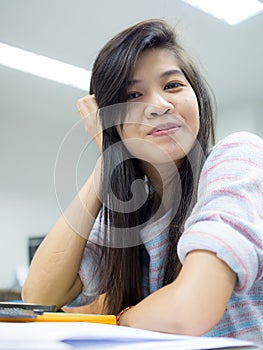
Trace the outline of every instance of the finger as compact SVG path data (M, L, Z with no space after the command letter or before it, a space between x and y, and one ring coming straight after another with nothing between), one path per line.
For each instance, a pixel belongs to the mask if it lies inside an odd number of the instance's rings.
M95 95L86 95L78 100L77 103L78 112L79 112L82 118L83 118L92 113L94 113L98 110L98 106L96 100Z

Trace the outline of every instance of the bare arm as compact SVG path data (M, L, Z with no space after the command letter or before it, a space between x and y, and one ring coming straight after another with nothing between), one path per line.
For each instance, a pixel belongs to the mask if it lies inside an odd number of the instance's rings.
M22 297L25 302L48 304L54 304L60 307L68 302L78 295L81 291L82 285L78 276L79 268L87 239L100 208L100 204L95 191L93 180L94 172L92 174L79 193L59 219L41 244L32 261L28 275L22 290Z
M41 244L32 261L28 275L22 290L22 297L25 302L48 304L54 304L59 308L73 299L81 292L82 286L78 273L80 265L87 239L100 209L100 203L96 193L100 192L100 161L98 161L94 170L90 177L78 194L62 215ZM84 120L87 132L91 135L98 148L101 149L101 129L97 120L97 104L94 96L88 96L78 101L79 112ZM95 188L94 178L97 182L96 189Z
M177 279L172 283L160 289L146 298L127 312L123 314L120 321L121 325L158 331L172 333L192 335L201 335L208 331L219 322L223 315L228 301L232 293L236 280L236 274L221 260L213 252L197 250L188 254L182 269Z

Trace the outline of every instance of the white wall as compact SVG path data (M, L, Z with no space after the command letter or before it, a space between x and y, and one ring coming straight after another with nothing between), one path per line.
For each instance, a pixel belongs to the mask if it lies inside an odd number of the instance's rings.
M240 131L247 131L255 133L263 138L263 107L260 102L244 101L240 101L235 103L224 106L219 107L218 112L216 123L216 136L217 140L233 132Z

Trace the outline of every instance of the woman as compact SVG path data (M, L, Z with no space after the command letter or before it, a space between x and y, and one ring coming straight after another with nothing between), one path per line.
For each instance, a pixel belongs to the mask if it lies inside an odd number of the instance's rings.
M77 196L49 233L34 257L23 291L24 301L31 302L72 306L90 304L100 295L105 295L104 312L118 314L118 324L164 332L195 335L230 336L255 340L263 340L262 303L263 289L262 192L263 171L262 140L254 135L246 133L233 134L221 141L209 152L214 137L212 109L209 94L203 79L192 61L177 42L173 29L162 20L149 20L137 24L116 35L100 52L93 66L90 95L78 101L78 108L85 121L87 129L102 153L102 162L98 161L94 171Z

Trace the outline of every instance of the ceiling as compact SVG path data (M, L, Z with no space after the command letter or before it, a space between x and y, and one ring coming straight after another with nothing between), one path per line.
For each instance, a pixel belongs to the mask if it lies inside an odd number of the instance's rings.
M256 16L235 26L231 26L196 9L179 0L135 0L131 1L119 0L22 0L0 0L0 42L6 43L78 66L91 69L93 61L103 44L115 34L126 27L146 18L163 18L176 25L181 43L195 56L216 96L219 107L231 105L240 101L248 100L252 103L262 104L263 78L263 13ZM75 109L75 100L86 92L41 79L24 73L0 66L0 93L1 122L3 122L3 109L12 111L12 117L21 116L35 120L42 117L49 118L55 123L73 119L72 113Z

